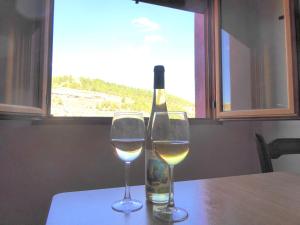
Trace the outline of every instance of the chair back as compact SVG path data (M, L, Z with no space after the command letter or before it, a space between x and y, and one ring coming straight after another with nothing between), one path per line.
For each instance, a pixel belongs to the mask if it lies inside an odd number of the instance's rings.
M259 159L260 160L261 170L264 173L269 172L273 172L273 168L271 159L276 159L283 155L292 154L300 154L300 138L279 138L274 140L268 144L265 141L262 135L258 134L256 134L256 140Z
M258 134L256 134L256 141L258 154L261 168L262 173L273 172L273 168L269 151L268 146L268 145L265 141L262 135Z

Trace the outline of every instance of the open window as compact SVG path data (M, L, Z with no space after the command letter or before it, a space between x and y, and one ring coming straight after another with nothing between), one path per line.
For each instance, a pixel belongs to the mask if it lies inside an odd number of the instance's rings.
M54 23L51 114L55 117L112 117L115 111L141 111L147 118L151 109L153 86L153 66L159 64L164 65L166 70L165 76L168 111L186 111L190 118L206 118L205 101L199 100L203 98L204 87L200 81L205 74L205 51L200 50L200 54L194 52L205 46L204 27L204 14L191 12L193 6L197 6L197 11L205 11L207 7L206 1L142 1L138 4L131 0L122 1L116 0L104 1L80 0L74 2L70 0L56 1L54 12Z
M284 118L298 116L298 80L296 42L296 28L294 11L296 5L294 0L211 0L144 0L138 1L134 2L143 2L188 11L193 15L191 22L193 34L193 39L185 42L192 43L193 86L184 79L176 90L180 95L189 93L179 87L183 85L194 91L194 105L173 97L171 110L185 110L189 108L196 118L230 119L279 117ZM0 114L50 115L50 103L58 106L65 112L61 97L67 95L73 98L91 96L82 87L86 87L91 91L105 88L112 93L110 83L92 79L71 78L64 75L67 82L56 77L52 79L52 64L58 63L58 67L62 68L67 57L55 58L52 63L52 47L54 0L0 0ZM157 29L158 25L142 17L137 20L133 21L133 25L146 31ZM151 108L151 91L136 94L136 86L129 89L136 96L143 98L142 104L149 102L149 106L143 106L133 109L140 111L146 107ZM78 48L70 47L68 52L74 60L70 62L70 67L77 67L85 56L77 57L72 52L77 52ZM133 104L131 99L125 94L123 98L109 97L126 108L120 110L126 110L128 105ZM91 103L93 108L103 108L119 107L109 102L102 101L98 104ZM148 35L147 38L141 35L141 40L150 42L157 41L164 41L157 35ZM121 85L114 85L114 91L128 93L128 88ZM123 38L112 35L108 36L120 40L119 46L114 46L118 51L123 45ZM116 52L112 52L108 55L102 52L104 59L115 58ZM92 61L97 62L96 68L100 66L99 55L92 55ZM172 47L173 55L178 55L177 48L185 49L185 45ZM80 92L65 93L65 89L71 89L79 86ZM97 47L96 39L89 38L91 48ZM125 63L130 54L124 54L121 58L124 66L129 66ZM148 29L139 27L143 22L153 27ZM170 67L184 62L177 59L178 63L170 62ZM103 98L107 95L96 94L91 97ZM125 27L119 27L118 32L124 34ZM144 58L138 53L136 58L142 62ZM147 70L152 75L153 62ZM58 89L55 93L51 87L51 82ZM118 62L110 61L117 65L113 69L120 69ZM118 78L127 79L122 72ZM183 80L186 73L182 69L181 73ZM103 36L104 30L99 28L99 33ZM173 37L180 39L175 31ZM132 33L128 38L137 38ZM184 105L183 109L178 106L180 102ZM151 78L146 82L151 83L152 76L147 76ZM77 9L85 11L84 6ZM178 15L177 9L175 16L175 22ZM67 5L68 1L59 1ZM74 17L70 20L74 25ZM62 24L62 32L66 25ZM163 12L159 16L166 16ZM187 62L185 55L181 55ZM114 7L117 11L120 7ZM96 26L90 26L93 30ZM133 61L141 67L145 67ZM107 26L111 29L116 27ZM76 34L72 36L79 38ZM85 116L96 116L89 114ZM160 46L165 47L165 43Z
M1 71L0 108L0 114L35 115L71 116L76 117L80 116L91 117L100 116L109 117L114 110L131 110L130 105L137 106L133 110L150 110L151 104L151 91L136 90L140 87L126 87L119 84L114 85L107 81L102 82L98 79L75 77L70 77L70 73L60 73L56 68L62 69L68 65L65 60L70 59L70 66L74 68L83 63L85 58L91 62L96 62L93 68L104 66L99 55L88 54L86 58L80 51L89 47L96 48L99 43L95 42L93 46L88 44L89 40L83 42L81 46L78 41L81 36L74 33L69 40L65 32L59 33L67 28L72 29L75 17L79 19L78 23L84 21L79 17L84 15L86 8L78 7L80 12L73 17L71 26L61 21L54 7L54 0L16 0L8 1L0 0L1 15L1 23L0 34L1 50L0 67ZM185 10L188 17L188 25L190 30L188 39L182 39L178 36L176 41L182 40L179 45L173 43L171 51L163 47L166 52L177 52L170 57L168 70L174 79L173 72L178 73L182 80L178 80L176 85L170 85L173 92L168 96L169 110L184 110L190 112L191 117L205 118L207 114L207 102L205 92L207 85L205 59L208 52L201 50L206 39L204 35L205 25L203 13L207 10L207 1L175 0L177 1L144 1L146 2ZM140 35L143 41L150 43L159 42L170 44L155 33L160 26L146 19L141 17L130 22L143 32L151 30L153 32L144 37ZM95 26L87 21L85 28L97 30L103 36L119 39L119 45L124 43L122 38L124 33L119 29L113 29L119 32L119 38L115 35L110 36L106 29L117 28L107 22L106 26ZM114 61L117 52L108 52L98 49L108 60L112 56L110 62L115 65L111 70L123 69L132 54L128 49L130 55L123 54L120 61ZM130 74L135 67L146 67L138 63L149 61L139 54L149 50L142 47L136 56L139 61L132 60L133 66L127 66L130 71L117 73L119 82L129 79L126 74ZM66 44L61 45L67 47L74 37L76 45L69 49L70 57L58 56L57 52L54 47L54 56L52 61L52 43L55 47L60 44L54 40L66 40ZM175 18L172 24L176 24L178 13L184 14L185 12L172 9L163 16ZM152 71L155 57L152 58L147 70L150 89L153 78ZM115 14L114 10L118 11L119 7L114 7L106 10L108 20L103 19L102 21L112 21ZM70 14L74 10L70 9L70 2L66 1L62 3L69 8L61 14ZM134 104L129 92L142 100L138 104ZM107 6L100 1L95 8L102 10ZM64 100L75 108L75 113L63 104ZM91 38L90 33L86 29L81 37ZM99 102L85 101L85 97L89 97L94 92L92 98ZM170 30L167 23L164 28L170 33L176 34L176 30ZM189 49L190 62L185 55L187 45ZM123 96L114 96L114 91L123 92ZM99 94L99 88L111 93ZM128 0L131 11L135 3ZM76 54L72 54L72 50L80 53L76 60ZM78 71L85 76L90 71ZM84 100L77 104L71 103L75 100ZM120 6L120 2L115 0L114 6ZM62 28L57 30L53 29L53 21L55 26ZM154 11L166 7L153 7ZM177 29L177 33L184 33L184 30ZM101 115L92 111L104 111ZM177 67L173 65L181 65L180 72ZM78 88L70 93L65 91ZM55 3L57 8L62 2ZM90 9L85 13L93 14ZM148 29L139 26L148 25ZM132 30L132 26L123 28ZM140 7L134 10L140 12ZM194 18L194 11L198 12ZM178 51L177 47L185 51ZM64 75L59 78L55 75ZM53 67L54 76L51 75ZM115 49L120 49L114 44ZM158 58L156 63L161 63ZM91 102L90 106L84 105ZM71 8L77 5L75 2ZM109 100L103 99L108 96ZM201 81L205 81L204 85Z
M215 42L214 49L214 63L216 83L216 118L221 119L248 118L255 117L265 118L270 117L292 117L297 115L298 111L298 77L296 65L296 44L294 14L294 0L247 0L243 1L237 0L214 0L214 38Z
M47 95L48 83L51 67L52 23L52 9L53 4L52 0L0 0L0 114L27 115L32 115L39 116L47 114Z

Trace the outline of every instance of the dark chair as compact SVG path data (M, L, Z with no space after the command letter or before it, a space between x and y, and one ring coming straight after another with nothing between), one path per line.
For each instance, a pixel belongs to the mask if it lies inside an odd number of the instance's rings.
M256 139L258 154L260 162L261 168L262 173L273 172L273 168L271 159L276 159L280 157L281 155L292 154L300 154L300 138L278 138L267 144L261 134L256 134Z

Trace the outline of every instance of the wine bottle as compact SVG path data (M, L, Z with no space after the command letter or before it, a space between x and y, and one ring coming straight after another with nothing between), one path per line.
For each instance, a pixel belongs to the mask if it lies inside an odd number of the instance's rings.
M145 159L145 179L146 197L148 202L157 203L165 203L168 201L169 185L170 185L169 176L168 165L158 157L154 151L151 141L151 130L153 118L155 112L163 112L167 111L167 107L166 103L164 83L164 67L160 65L154 67L154 88L153 97L152 108L150 116L148 123L146 140Z

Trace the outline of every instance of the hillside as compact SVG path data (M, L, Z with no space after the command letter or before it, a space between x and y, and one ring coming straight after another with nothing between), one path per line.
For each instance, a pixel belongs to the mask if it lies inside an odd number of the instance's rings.
M107 82L97 79L83 78L85 77L76 78L72 76L54 76L52 80L52 100L51 113L56 116L111 116L114 111L138 111L143 112L147 117L151 109L152 99L152 91L125 86ZM186 100L173 95L167 94L167 104L168 110L177 111L186 111L190 117L194 117L194 104Z

